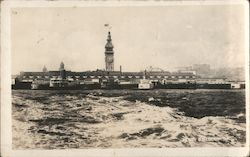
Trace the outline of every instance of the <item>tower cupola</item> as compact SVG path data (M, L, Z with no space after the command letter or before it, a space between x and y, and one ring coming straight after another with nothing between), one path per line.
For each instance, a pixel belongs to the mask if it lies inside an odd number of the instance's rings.
M46 66L44 66L42 71L45 72L47 72L47 70Z
M114 47L112 43L111 33L109 31L108 33L107 42L105 46L106 52L104 53L113 53L113 49Z
M62 79L66 79L66 71L64 67L64 63L62 62L61 61L59 70L60 72L60 76Z
M62 71L60 70L65 70L64 67L64 63L62 62L61 61L59 70Z

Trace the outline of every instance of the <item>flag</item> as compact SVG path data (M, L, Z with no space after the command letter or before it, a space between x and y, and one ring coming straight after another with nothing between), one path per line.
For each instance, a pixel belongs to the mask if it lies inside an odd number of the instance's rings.
M104 28L105 27L109 30L111 30L112 26L111 28L111 24L110 26L107 22L107 24L104 24Z

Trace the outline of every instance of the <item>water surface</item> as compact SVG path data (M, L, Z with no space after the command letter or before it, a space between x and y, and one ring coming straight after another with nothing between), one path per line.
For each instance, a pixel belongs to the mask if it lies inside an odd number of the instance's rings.
M246 126L245 121L245 90L168 90L150 90L146 91L134 90L93 90L87 91L81 90L63 91L41 90L12 90L13 144L13 149L48 149L83 148L142 148L151 147L155 148L170 147L203 147L208 146L217 147L244 146Z

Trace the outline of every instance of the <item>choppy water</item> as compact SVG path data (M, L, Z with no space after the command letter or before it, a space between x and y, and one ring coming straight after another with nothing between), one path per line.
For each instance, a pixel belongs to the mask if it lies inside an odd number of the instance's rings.
M153 147L157 148L166 147L201 147L210 146L214 147L219 146L225 147L234 146L244 146L246 141L245 106L245 90L158 90L144 91L122 90L105 90L83 91L43 91L21 90L12 90L13 144L13 149L53 149L76 148L137 148Z

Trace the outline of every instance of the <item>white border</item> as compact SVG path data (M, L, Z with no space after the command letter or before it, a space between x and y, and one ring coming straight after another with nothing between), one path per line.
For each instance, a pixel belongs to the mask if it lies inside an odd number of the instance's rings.
M135 2L129 1L111 1L107 2L103 1L35 1L6 1L2 2L1 7L1 73L1 154L3 157L7 156L26 157L32 156L41 157L46 156L50 157L67 156L72 156L76 157L85 156L93 157L100 156L119 156L123 157L128 156L141 156L145 157L156 156L228 156L248 156L249 148L249 72L249 7L247 1L238 1L234 0L228 1L221 0L217 1L158 1L160 2L152 1L139 1ZM102 6L118 7L121 6L149 6L182 5L224 5L226 4L230 5L239 4L243 4L245 7L245 47L246 57L245 61L246 75L246 98L247 136L246 147L238 147L227 148L223 147L210 148L206 147L198 148L170 148L154 149L150 148L144 149L78 149L56 150L11 150L12 143L11 118L11 53L10 20L11 8L26 7L79 7Z

